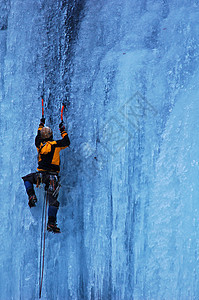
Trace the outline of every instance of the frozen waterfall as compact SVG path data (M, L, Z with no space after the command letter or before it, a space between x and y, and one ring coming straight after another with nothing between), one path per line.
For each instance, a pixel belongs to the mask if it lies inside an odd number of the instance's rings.
M58 224L62 232L59 236L47 232L42 299L53 300L164 300L188 300L199 299L199 150L198 134L199 130L199 34L199 4L198 0L46 0L0 0L0 129L1 146L0 193L1 202L0 219L1 224L0 265L0 299L27 300L39 298L39 263L43 190L36 190L39 200L36 208L29 209L27 197L21 177L37 169L37 153L33 142L41 116L40 96L44 93L46 122L53 129L55 138L59 138L60 105L63 101L68 105L64 117L71 144L61 155L61 189L59 197L60 207L58 214Z

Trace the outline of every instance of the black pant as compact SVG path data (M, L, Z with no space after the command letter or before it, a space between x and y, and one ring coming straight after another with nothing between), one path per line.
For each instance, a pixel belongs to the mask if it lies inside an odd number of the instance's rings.
M59 207L59 203L57 200L59 192L59 186L60 188L59 181L59 177L56 173L46 172L37 172L35 173L31 173L21 178L23 179L27 194L30 196L35 194L34 188L34 184L38 185L43 184L45 185L45 189L47 192L47 197L49 205L48 216L56 218L57 211Z

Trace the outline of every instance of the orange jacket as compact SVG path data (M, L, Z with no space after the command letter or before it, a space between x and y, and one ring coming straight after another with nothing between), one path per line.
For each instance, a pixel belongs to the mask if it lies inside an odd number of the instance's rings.
M38 133L35 139L35 144L37 148L38 152L38 166L37 170L40 171L54 171L59 172L60 170L60 152L61 150L66 148L70 145L70 141L68 135L66 131L62 131L61 135L63 139L55 141L51 136L51 138L47 140L43 140L41 137L40 133L41 129L45 126L42 124L40 124L38 129Z

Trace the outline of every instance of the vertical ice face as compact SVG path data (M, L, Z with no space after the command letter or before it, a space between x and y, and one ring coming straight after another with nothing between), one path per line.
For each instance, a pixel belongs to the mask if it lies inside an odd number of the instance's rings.
M160 299L197 297L196 278L198 256L196 234L198 226L197 184L191 183L197 171L198 158L196 137L193 128L197 128L197 90L195 86L198 78L197 21L196 12L198 8L196 3L183 2L174 4L166 1L158 3L154 1L132 4L131 0L121 3L100 1L94 4L90 0L87 4L86 15L82 22L78 37L74 63L74 75L72 79L71 92L75 94L71 109L82 118L83 127L78 125L71 113L70 119L82 139L74 138L75 154L79 146L83 158L78 169L84 186L83 194L88 196L84 201L84 244L89 250L86 256L93 269L87 269L89 297L104 299L109 295L114 299Z
M0 173L1 187L1 209L0 213L1 231L0 261L1 269L0 291L2 299L36 299L38 295L39 260L43 191L37 191L39 202L35 209L29 210L21 176L36 169L36 151L34 147L34 139L41 114L39 97L43 91L46 101L46 110L47 125L53 127L55 137L58 138L59 110L63 98L69 106L65 117L72 146L62 153L62 188L59 198L61 204L57 221L62 231L61 236L47 234L42 299L198 299L198 189L197 180L199 159L197 141L198 121L198 25L198 1L112 1L28 1L12 0L0 2L0 105L1 169Z
M43 40L46 36L41 36L42 28L42 18L40 7L37 1L1 1L1 16L6 26L0 26L2 29L0 33L1 47L0 51L1 59L1 151L1 249L1 280L0 291L2 299L10 298L21 299L33 297L37 283L37 277L38 233L37 229L40 222L27 209L27 200L24 196L21 178L23 174L34 170L36 162L36 153L34 147L34 137L38 121L34 116L39 115L38 98L39 94L38 87L43 75Z

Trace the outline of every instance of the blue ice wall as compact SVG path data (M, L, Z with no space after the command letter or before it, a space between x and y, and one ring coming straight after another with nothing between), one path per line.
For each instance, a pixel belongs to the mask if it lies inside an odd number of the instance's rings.
M37 299L39 290L39 264L43 189L37 189L38 204L35 209L29 209L21 176L36 170L37 160L34 139L41 114L40 95L44 94L45 101L46 123L53 128L55 137L59 138L60 106L64 99L68 109L64 116L71 141L71 147L62 152L61 159L62 166L61 175L62 188L59 196L60 208L58 215L58 224L63 232L59 235L47 234L42 299L140 300L145 299L199 299L198 281L199 261L198 241L199 229L198 179L199 149L197 138L199 127L198 90L199 74L198 1L129 1L106 0L94 1L35 1L5 0L0 3L0 114L1 159L0 180L1 205L0 216L1 227L0 262L0 289L1 299Z

